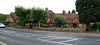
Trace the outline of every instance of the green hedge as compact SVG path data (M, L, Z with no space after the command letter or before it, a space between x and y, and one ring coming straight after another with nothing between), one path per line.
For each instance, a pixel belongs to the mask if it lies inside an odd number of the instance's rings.
M100 23L96 22L97 23L92 23L90 26L92 30L97 31L97 28L100 32Z
M40 23L40 26L43 27L48 26L46 24Z
M0 21L0 23L4 23L2 24L7 25L11 22Z

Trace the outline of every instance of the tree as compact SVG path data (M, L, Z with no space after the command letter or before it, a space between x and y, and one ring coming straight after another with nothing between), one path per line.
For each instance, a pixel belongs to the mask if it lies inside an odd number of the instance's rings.
M54 21L56 25L57 26L61 27L61 26L66 24L66 22L64 18L62 17L64 16L58 15L60 16L56 16L54 17Z
M68 14L70 14L70 11L68 11Z
M6 15L2 14L0 14L0 21L6 21L4 20L8 17Z
M40 8L36 8L36 9L33 8L31 12L31 16L32 14L35 21L36 19L38 21L38 25L40 28L40 22L44 20L47 20L48 16L48 15L47 11Z
M89 31L90 29L90 23L93 22L100 22L100 0L77 0L76 3L76 11L77 11L79 15L78 14L79 18L79 22L82 23L86 24L86 31Z
M25 26L25 25L28 20L29 19L27 15L30 15L30 9L25 9L22 7L15 7L15 12L18 17L19 17L18 20L18 21L21 26Z
M76 14L76 11L74 10L71 11L73 12L71 13Z

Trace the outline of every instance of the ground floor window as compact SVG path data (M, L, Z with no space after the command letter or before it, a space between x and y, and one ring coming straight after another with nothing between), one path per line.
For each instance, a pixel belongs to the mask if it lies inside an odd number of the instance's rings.
M71 26L71 24L68 24L68 26Z

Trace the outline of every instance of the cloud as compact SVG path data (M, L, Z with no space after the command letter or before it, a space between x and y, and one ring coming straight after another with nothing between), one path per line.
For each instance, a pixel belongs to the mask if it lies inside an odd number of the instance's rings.
M14 7L15 9L15 6L19 6L17 5L22 6L26 8L31 8L35 6L36 7L41 7L42 8L49 7L47 8L55 12L56 13L61 13L63 9L64 10L67 11L75 9L75 1L77 0L0 0L0 13L9 14L10 12L14 12L15 11Z

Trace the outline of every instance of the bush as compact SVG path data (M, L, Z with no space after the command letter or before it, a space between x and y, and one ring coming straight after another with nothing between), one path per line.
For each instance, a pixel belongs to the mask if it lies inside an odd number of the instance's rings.
M25 24L25 26L29 26L31 24Z
M60 16L55 16L54 19L54 21L57 27L61 27L61 26L66 24L66 22L64 18L62 17L64 16L58 15Z
M0 21L0 23L4 23L2 24L7 25L11 22Z
M13 22L14 23L9 23L8 26L18 26L18 24Z
M40 26L43 27L48 26L46 24L40 23Z
M97 31L97 28L100 32L100 23L92 23L90 26L92 30Z
M38 27L38 24L34 24L35 27Z

